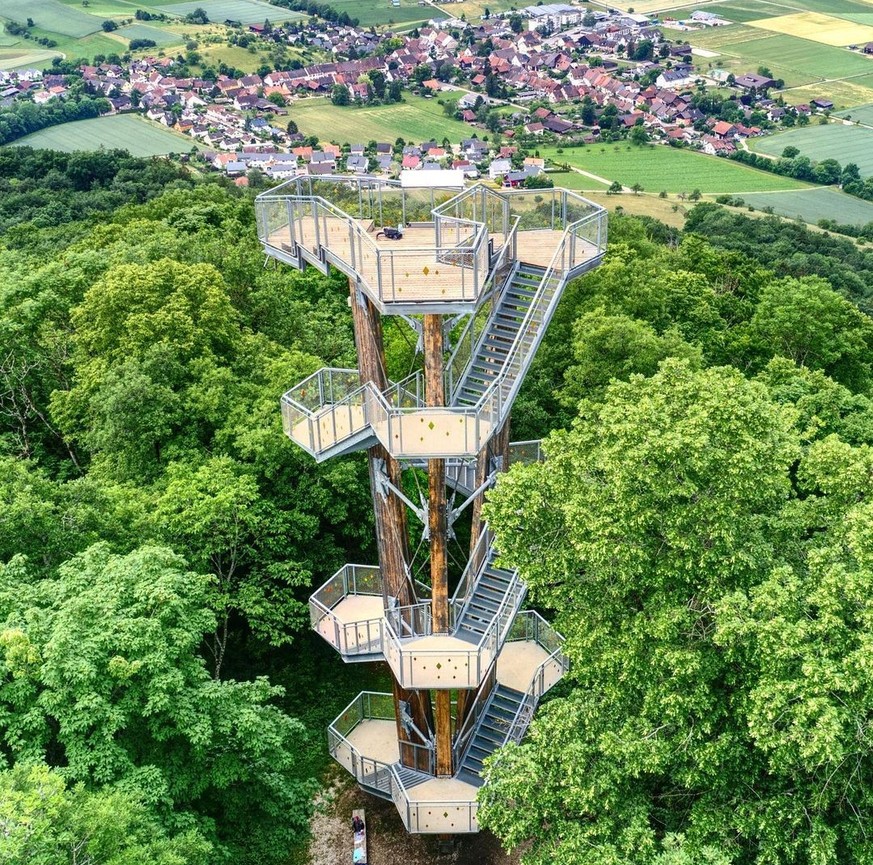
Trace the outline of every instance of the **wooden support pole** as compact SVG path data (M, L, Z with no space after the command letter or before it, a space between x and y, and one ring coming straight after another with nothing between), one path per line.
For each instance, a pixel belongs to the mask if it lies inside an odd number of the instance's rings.
M399 463L380 445L375 445L368 450L370 479L376 527L376 536L384 599L387 605L388 596L395 598L398 605L403 606L416 602L407 567L409 559L406 505L390 490L383 498L376 483L376 467L381 461L390 480L397 488L401 487L401 469ZM354 279L350 278L349 283L352 313L361 381L372 381L381 391L387 387L381 318L377 310L357 287ZM422 732L433 729L433 719L429 693L425 691L410 691L402 688L395 679L393 686L396 721L403 763L414 768L427 769L420 762L425 749L403 747L404 742L424 744L408 734L401 723L399 701L408 702L414 723Z
M448 632L450 624L448 601L447 534L447 505L444 459L428 459L429 527L433 627L435 632ZM438 315L425 315L423 327L426 402L429 407L445 406L443 363L444 352L442 318ZM451 690L436 690L435 711L435 731L436 775L452 775Z

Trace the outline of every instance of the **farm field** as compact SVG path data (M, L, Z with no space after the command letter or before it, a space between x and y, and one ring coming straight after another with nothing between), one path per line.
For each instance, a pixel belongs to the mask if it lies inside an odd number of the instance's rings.
M814 126L795 129L775 135L763 137L750 141L750 150L774 156L781 156L785 147L792 146L797 147L803 155L817 161L828 159L835 159L843 165L853 162L858 165L862 176L873 176L873 130L855 126L847 126L840 124L830 124L826 126Z
M840 224L864 225L873 220L873 204L851 196L829 187L821 187L792 192L747 193L741 196L745 202L757 208L772 207L777 214L790 218L799 218L808 223L815 224L822 219L831 219Z
M782 78L788 87L813 83L820 79L839 79L873 73L873 59L857 53L785 34L770 34L747 24L701 32L685 34L692 45L719 52L721 56L712 62L721 67L736 72L754 71L760 65L768 66L776 78Z
M189 0L189 2L162 5L153 7L169 14L183 17L199 8L205 10L211 22L221 23L227 20L237 21L245 25L263 22L266 18L276 23L301 19L307 17L302 13L296 12L256 0Z
M873 104L869 104L855 107L849 110L841 112L838 115L869 126L873 126Z
M310 98L295 102L289 108L289 118L295 120L302 135L317 135L323 141L355 142L372 140L393 142L399 137L418 143L431 139L441 141L446 136L454 141L470 137L473 131L467 124L445 117L436 98L427 99L407 93L403 104L357 108L333 106L329 100L322 98Z
M850 44L864 44L873 40L873 27L814 12L806 12L756 20L749 24L753 27L810 40L837 47L844 47Z
M120 28L115 32L128 40L139 39L148 39L154 41L158 47L163 47L169 45L176 45L184 43L185 39L181 34L165 29L147 25L146 24L136 23Z
M648 192L689 193L697 188L703 193L739 193L749 191L769 191L802 188L807 185L794 180L763 172L719 157L709 156L688 150L656 145L641 147L623 143L566 149L560 155L555 148L541 148L540 155L557 162L564 162L609 180L616 180L628 187L638 183Z
M45 65L49 65L53 57L60 56L58 50L23 48L0 48L0 69L7 70L26 68L40 68Z
M15 141L15 146L27 146L52 149L67 152L90 150L119 148L128 150L133 156L148 156L187 152L195 145L193 140L133 115L114 115L106 117L73 122L47 128Z
M391 4L390 0L332 0L331 5L339 11L344 11L351 17L359 19L360 25L364 27L375 26L384 26L392 23L405 24L426 21L435 17L445 17L433 7L429 5L423 7L419 6L417 0L400 0L400 6L396 7Z
M21 22L26 21L28 17L32 19L37 27L50 32L72 37L80 37L101 31L102 18L89 14L81 9L65 5L57 0L3 0L0 4L0 17Z

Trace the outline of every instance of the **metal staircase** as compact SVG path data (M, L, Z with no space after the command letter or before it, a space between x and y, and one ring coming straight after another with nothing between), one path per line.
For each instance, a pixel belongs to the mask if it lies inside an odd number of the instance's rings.
M489 630L495 618L503 607L508 603L516 607L520 604L527 589L518 579L516 572L495 568L492 563L495 555L493 548L488 547L486 560L456 620L456 635L477 643Z
M506 366L509 355L533 302L545 273L545 268L521 264L515 271L494 308L473 355L472 359L458 385L452 401L453 405L474 407Z
M510 726L517 715L525 695L517 690L498 684L492 692L487 705L479 720L477 727L461 763L458 774L461 779L477 786L482 785L481 773L485 759L505 743Z

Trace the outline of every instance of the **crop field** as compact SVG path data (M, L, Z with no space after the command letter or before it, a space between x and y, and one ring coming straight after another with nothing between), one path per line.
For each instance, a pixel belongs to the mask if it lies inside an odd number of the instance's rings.
M60 56L56 50L41 49L37 50L0 49L0 69L9 70L31 68L40 68L50 64L53 57Z
M873 27L814 12L806 12L761 19L750 22L750 26L778 33L797 37L837 47L853 44L864 44L873 40Z
M79 9L65 5L56 0L3 0L0 4L0 17L24 23L28 18L32 18L37 27L50 32L73 37L80 37L100 31L102 20Z
M772 207L777 214L791 218L799 218L808 223L815 224L822 219L831 219L841 224L865 225L873 220L873 204L848 195L832 188L821 187L791 192L747 193L741 196L746 203L757 208Z
M400 0L400 6L394 7L389 0L332 0L331 5L339 11L345 11L350 17L358 18L362 27L381 26L395 23L402 24L426 21L432 18L445 17L433 7L429 5L423 7L419 6L417 0Z
M138 23L120 28L115 32L128 40L139 39L148 39L154 41L158 47L181 44L184 42L184 36L169 30Z
M857 121L864 125L873 126L873 104L868 104L855 107L847 111L840 112L840 116L844 117L853 121Z
M188 152L194 145L193 139L183 136L133 115L114 115L106 117L73 122L50 127L15 141L15 146L27 146L52 149L67 152L119 148L128 150L133 156L149 156Z
M190 0L186 2L155 7L166 13L183 17L199 8L205 9L210 21L219 23L229 20L237 21L244 25L255 23L261 23L266 19L278 23L305 18L304 14L285 9L255 0Z
M780 157L785 147L793 146L799 149L802 154L814 160L835 159L843 165L853 162L858 165L862 176L873 176L873 130L861 127L838 124L830 124L826 126L814 126L795 129L775 135L756 139L749 144L754 151Z
M762 35L761 30L744 25L736 28L732 27L706 34L689 35L689 41L694 45L719 52L722 57L718 62L722 67L751 71L762 65L769 67L775 77L783 78L788 86L813 83L817 79L841 79L873 72L873 60L861 54L785 34ZM724 63L724 57L733 59L733 63Z
M473 130L466 124L445 116L436 98L427 99L407 93L403 104L356 108L333 106L329 100L321 98L306 99L293 103L289 109L289 117L297 122L300 132L305 135L316 135L323 141L354 142L374 140L393 142L399 137L417 143L432 139L440 141L446 136L454 141L471 136Z
M597 176L629 186L639 183L647 192L689 193L697 189L704 193L737 193L749 191L767 191L802 188L807 184L754 169L722 158L697 153L689 150L656 145L641 147L623 143L596 145L580 148L569 148L559 155L554 148L541 148L541 155L556 162L562 162L589 171Z

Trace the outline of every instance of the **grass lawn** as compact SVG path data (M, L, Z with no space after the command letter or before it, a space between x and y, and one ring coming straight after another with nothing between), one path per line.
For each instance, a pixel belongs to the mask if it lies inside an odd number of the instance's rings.
M855 126L847 126L840 124L830 124L826 126L813 126L795 129L782 133L757 139L750 141L750 148L758 152L780 157L785 147L792 146L797 147L803 155L817 161L825 159L836 159L843 165L852 162L857 163L863 177L873 175L873 130Z
M1 0L0 5L0 17L24 23L28 18L32 18L36 26L50 32L73 37L79 37L100 31L103 20L78 8L64 5L57 0Z
M135 115L115 115L105 117L68 123L50 127L15 141L12 145L51 149L67 152L119 148L128 150L133 156L149 156L188 152L194 144L193 139L176 133Z
M227 20L237 21L244 25L262 23L266 18L275 23L303 19L307 15L255 0L189 0L189 2L162 5L158 8L165 12L182 17L200 8L205 10L211 22L221 23Z
M169 30L139 23L135 23L121 28L114 32L128 40L139 39L148 39L154 41L158 47L163 47L169 45L179 45L185 43L185 37L178 33L175 33Z
M684 225L686 213L694 206L694 202L682 202L675 198L661 199L655 194L643 194L637 195L631 194L609 195L602 191L593 192L585 191L585 197L605 207L611 212L622 212L633 215L650 216L673 227L681 229Z
M841 224L865 225L873 220L873 204L851 196L829 187L821 187L792 192L747 193L742 196L746 203L759 209L771 206L776 213L791 218L799 218L808 223L815 224L821 219L832 219Z
M554 183L555 186L572 190L581 191L606 191L608 185L600 182L577 172L572 171L568 172L564 171L549 171L548 176Z
M689 193L698 188L703 193L733 193L792 189L807 186L797 181L754 169L726 159L702 154L689 150L658 145L639 147L624 142L589 146L582 148L567 148L559 155L554 148L542 148L541 155L557 162L565 162L609 180L617 180L627 187L639 183L647 192Z
M475 130L463 122L445 117L436 97L428 99L407 93L403 103L363 108L335 106L326 98L308 98L293 103L289 109L289 118L297 122L300 132L306 135L316 135L323 141L333 141L353 143L373 140L393 143L399 136L416 144L433 138L439 142L446 136L454 143L463 138L469 138Z

